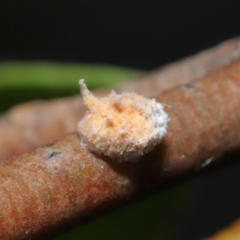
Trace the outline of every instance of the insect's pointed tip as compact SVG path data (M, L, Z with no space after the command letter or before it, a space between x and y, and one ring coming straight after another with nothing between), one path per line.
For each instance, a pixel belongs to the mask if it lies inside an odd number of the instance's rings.
M79 79L79 85L83 85L85 81L85 79Z

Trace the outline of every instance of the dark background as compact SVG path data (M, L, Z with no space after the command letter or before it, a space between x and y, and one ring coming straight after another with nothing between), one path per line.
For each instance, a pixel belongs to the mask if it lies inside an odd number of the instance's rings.
M147 70L153 69L167 63L190 55L219 43L230 38L240 35L240 2L229 0L212 1L208 0L136 0L123 0L119 1L101 0L68 1L44 0L38 1L28 0L1 0L0 5L0 60L49 60L69 62L103 63ZM195 181L196 188L191 201L186 210L186 215L180 224L175 239L179 240L196 239L211 234L218 229L224 227L239 216L240 189L239 164L215 171Z
M45 0L38 1L24 0L0 0L0 27L1 31L0 44L0 59L43 59L63 61L98 62L150 70L171 61L190 55L232 37L239 35L239 9L240 5L239 1L223 0L216 1L206 0L136 0L114 0L81 0L77 1Z

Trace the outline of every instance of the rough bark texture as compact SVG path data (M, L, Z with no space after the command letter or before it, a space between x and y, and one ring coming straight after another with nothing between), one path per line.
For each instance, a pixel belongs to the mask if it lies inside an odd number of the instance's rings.
M80 96L50 101L38 101L17 106L0 118L0 130L1 134L0 143L0 162L11 156L19 155L36 147L58 139L68 133L76 130L77 123L82 117L85 110ZM171 88L197 79L203 76L208 72L221 67L230 63L234 60L239 58L240 50L240 43L239 39L233 39L222 44L212 49L203 52L194 56L159 69L150 73L135 81L126 84L117 88L117 91L133 91L149 97L155 96L161 92ZM100 95L105 94L108 90L104 90L96 92Z
M190 173L197 173L213 162L218 160L227 152L237 150L240 146L240 113L239 109L240 95L240 59L227 66L209 74L204 78L191 84L187 84L161 94L155 99L167 105L166 109L171 119L167 134L162 143L136 163L126 163L118 164L108 159L93 154L81 147L79 137L77 133L70 134L58 142L34 150L4 163L0 167L0 240L34 239L41 236L46 239L58 229L74 220L81 222L94 218L98 214L123 204L146 192L160 188L163 184Z

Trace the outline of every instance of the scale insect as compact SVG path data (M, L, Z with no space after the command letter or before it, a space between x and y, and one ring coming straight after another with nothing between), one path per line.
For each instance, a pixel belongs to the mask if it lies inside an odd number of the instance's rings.
M80 79L79 83L84 103L88 109L84 117L78 124L78 131L81 138L81 144L91 151L99 155L104 155L119 162L126 161L137 161L141 156L150 151L157 145L160 143L167 132L167 127L170 119L168 115L164 110L163 105L159 103L154 99L149 99L135 93L125 93L117 94L112 90L107 96L100 98L95 97L88 89L83 79Z

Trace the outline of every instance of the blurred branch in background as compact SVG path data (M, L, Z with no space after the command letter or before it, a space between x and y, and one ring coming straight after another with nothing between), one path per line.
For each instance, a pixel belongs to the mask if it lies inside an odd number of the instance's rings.
M232 223L228 226L223 229L222 229L212 236L208 238L204 239L205 240L239 240L240 238L240 219L238 219Z

